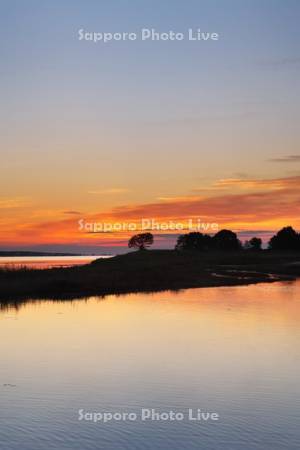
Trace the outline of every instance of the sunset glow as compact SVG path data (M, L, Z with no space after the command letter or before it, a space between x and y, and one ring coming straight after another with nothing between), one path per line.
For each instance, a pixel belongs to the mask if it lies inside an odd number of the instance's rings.
M69 3L53 4L47 2L32 5L19 3L17 7L12 6L4 15L3 31L7 38L7 49L1 88L2 100L7 112L3 119L1 175L0 180L0 245L2 249L39 248L93 251L125 248L130 232L86 233L79 229L78 222L138 222L144 219L185 221L192 219L216 223L220 228L231 228L240 234L241 239L248 235L258 234L266 241L274 231L285 225L299 229L300 171L299 139L298 26L297 15L282 2L273 9L256 2L250 9L237 2L226 10L207 3L203 10L196 1L190 11L180 2L173 8L160 4L160 11L136 3L136 16L129 15L125 4L120 5L121 31L135 31L151 22L159 32L171 27L177 32L200 28L218 32L219 40L204 43L185 40L173 42L128 40L121 42L94 43L78 39L78 29L93 30L101 29L119 31L108 6L102 3L90 9L76 4L70 13ZM172 247L178 234L167 231L156 234L155 246ZM13 28L19 31L12 36Z

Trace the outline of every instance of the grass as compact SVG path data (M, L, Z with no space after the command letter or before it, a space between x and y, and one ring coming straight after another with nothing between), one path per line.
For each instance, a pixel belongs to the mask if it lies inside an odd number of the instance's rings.
M99 259L87 265L67 268L37 269L0 269L0 300L1 304L12 301L17 302L25 299L44 298L76 298L97 295L118 294L136 292L144 292L166 290L176 290L194 287L225 286L239 285L263 282L271 282L282 279L291 280L300 275L300 253L274 253L269 251L253 252L221 253L180 252L173 250L149 250L121 255L108 259Z

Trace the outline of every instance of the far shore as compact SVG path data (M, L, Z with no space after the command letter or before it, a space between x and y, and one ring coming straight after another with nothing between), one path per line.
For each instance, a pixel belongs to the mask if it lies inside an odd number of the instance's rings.
M147 250L120 255L107 259L98 259L87 265L66 268L38 269L0 269L0 303L3 304L31 299L69 299L86 297L94 295L99 296L140 292L153 292L167 290L178 290L190 288L246 285L264 282L268 283L278 281L291 281L300 276L300 253L277 253L269 251L250 252L206 253L191 251L161 250Z
M1 249L0 254L0 258L3 257L44 257L51 256L55 257L64 256L81 256L81 254L71 253L48 252L28 251L19 251L21 250L15 251L2 251Z

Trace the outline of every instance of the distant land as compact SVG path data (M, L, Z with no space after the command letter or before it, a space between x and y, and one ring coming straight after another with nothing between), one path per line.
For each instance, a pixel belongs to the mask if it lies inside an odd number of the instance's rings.
M78 253L61 253L45 252L25 251L0 251L0 257L37 257L58 256L86 256Z

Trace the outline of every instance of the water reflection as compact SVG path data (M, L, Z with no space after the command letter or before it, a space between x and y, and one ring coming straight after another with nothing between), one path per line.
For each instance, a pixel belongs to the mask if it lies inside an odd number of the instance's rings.
M50 301L25 303L20 309L10 308L0 313L0 424L3 448L8 450L73 449L178 449L297 449L300 436L297 418L300 412L298 375L300 367L299 350L300 335L299 322L300 300L300 282L224 288L194 289L176 293L138 294L62 302ZM118 422L109 424L78 422L78 409L97 411L109 410L138 411L143 407L184 410L190 407L217 412L221 415L218 423L201 424L185 421L179 423L163 422Z

